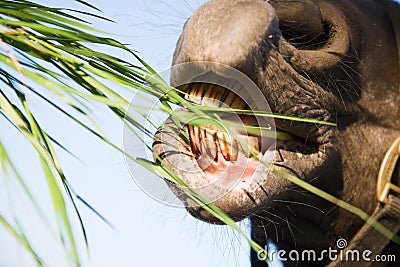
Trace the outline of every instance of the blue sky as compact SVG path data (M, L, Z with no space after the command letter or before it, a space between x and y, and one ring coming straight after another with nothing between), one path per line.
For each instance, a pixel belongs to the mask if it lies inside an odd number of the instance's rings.
M103 267L115 266L122 267L161 266L188 267L202 267L249 266L249 248L245 241L226 226L213 226L194 219L183 209L170 207L154 200L140 190L133 180L126 166L122 155L104 144L97 141L90 135L77 127L59 114L53 112L35 97L28 96L33 109L38 116L45 119L40 122L48 131L75 154L79 156L80 162L60 150L58 155L66 173L77 193L90 203L112 223L116 230L110 228L84 206L78 203L87 231L89 243L89 257L85 257L85 249L82 240L79 244L84 266ZM185 21L204 0L138 0L130 1L114 0L110 1L90 0L89 2L103 10L103 15L116 21L116 24L93 20L94 26L112 34L114 38L126 43L157 70L162 71L170 65L175 44ZM22 227L51 267L67 266L62 248L53 236L56 226L54 219L50 216L50 227L42 223L21 191L10 179L0 173L0 210L10 217L15 213L22 221ZM26 148L29 144L10 127L4 120L0 120L0 140L12 151L12 155L28 185L32 188L42 207L50 213L52 209L46 185L36 153ZM28 253L16 243L9 233L0 227L0 267L25 267L36 266ZM110 139L117 144L122 145L123 137L123 124L103 108L93 105L94 115ZM42 3L54 6L64 5L81 9L86 9L72 1L42 0ZM133 147L140 152L143 148L138 140L133 140ZM80 237L79 227L75 219L76 236ZM136 175L148 175L139 171ZM248 222L241 224L244 228Z
M89 258L83 257L84 266L104 267L109 266L185 266L198 267L211 266L249 266L249 247L232 230L224 226L214 226L195 220L183 209L169 207L150 198L137 187L129 173L122 155L94 139L88 134L68 122L59 114L52 112L37 99L30 97L31 104L37 115L45 119L40 123L75 154L79 156L80 162L60 150L58 154L71 183L76 191L99 211L112 223L116 230L110 228L84 206L79 203L79 208L83 217L89 240ZM116 24L94 21L94 26L112 34L114 38L130 44L140 55L158 71L162 71L170 65L175 44L185 21L204 0L172 1L146 0L124 1L120 0L106 1L92 0L91 3L103 10L103 15L116 21ZM52 236L52 229L56 229L54 221L50 216L50 227L43 224L35 214L22 192L5 176L0 176L0 199L1 211L5 210L11 217L13 211L23 221L22 226L28 235L50 266L67 266L61 247ZM26 150L27 142L21 137L4 121L0 120L0 140L6 144L23 175L44 209L50 211L51 205L39 162L34 151ZM29 256L4 229L0 228L0 267L27 267L35 265ZM94 106L95 116L111 140L118 144L122 144L123 125L101 107ZM40 1L51 6L60 6L60 1ZM83 8L71 2L62 1L70 7ZM75 221L76 236L79 236L79 227ZM84 253L84 243L80 242L80 250ZM137 149L142 149L138 141L132 141L137 143Z

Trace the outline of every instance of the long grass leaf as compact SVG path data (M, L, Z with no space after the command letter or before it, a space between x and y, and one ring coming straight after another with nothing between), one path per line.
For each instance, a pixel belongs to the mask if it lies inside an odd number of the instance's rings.
M44 266L43 262L39 255L35 252L30 243L25 236L17 231L0 213L0 224L17 240L21 245L27 249L27 250L32 256L36 262L38 266Z

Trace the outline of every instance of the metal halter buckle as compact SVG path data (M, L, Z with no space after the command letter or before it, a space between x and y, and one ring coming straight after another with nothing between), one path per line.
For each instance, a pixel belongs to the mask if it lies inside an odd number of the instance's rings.
M400 187L390 182L391 181L393 174L397 161L400 156L400 138L398 138L392 145L386 153L381 165L378 176L377 187L377 194L378 200L382 203L388 203L388 196L391 191L400 194Z

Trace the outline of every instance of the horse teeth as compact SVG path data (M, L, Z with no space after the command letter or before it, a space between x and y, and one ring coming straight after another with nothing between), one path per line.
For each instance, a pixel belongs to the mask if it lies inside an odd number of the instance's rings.
M234 162L237 161L238 157L238 145L237 141L230 137L230 135L224 132L217 132L217 142L220 148L220 150L225 160Z
M220 107L222 102L223 103L231 108L236 109L246 109L246 103L237 95L236 95L234 91L230 91L226 94L226 89L222 87L205 83L201 84L195 84L188 90L188 94L184 96L188 100L194 103L206 106L213 107ZM237 87L237 84L233 84L232 87Z
M200 128L189 124L188 130L191 148L192 148L192 153L198 157L203 152L216 161L218 160L218 146L224 159L228 161L236 161L238 158L239 143L230 136L226 132ZM185 98L194 103L211 107L220 107L222 102L226 105L233 109L246 109L246 103L232 91L226 92L227 89L214 85L203 83L191 86ZM254 148L259 151L258 143L258 139L255 137L243 140L247 145L246 147ZM248 152L244 153L249 157L250 157L249 149L245 148L241 149ZM231 86L237 86L235 83Z
M186 99L194 103L201 105L202 103L202 99L203 91L207 89L204 84L200 84L202 85L195 85L190 88L187 95L185 95L185 99Z
M259 145L259 141L258 137L254 136L248 136L248 141L249 147L257 151L261 150L260 149Z
M234 102L233 102L231 107L234 109L244 109L246 106L245 102L241 101L243 100L239 98L237 96L234 100Z
M221 107L220 103L221 104L223 93L224 95L225 90L226 89L222 88L217 87L217 89L216 87L212 96L214 98L218 100L219 107L220 105Z
M215 133L216 135L216 130L203 129L202 131L201 129L201 141L202 149L208 156L214 160L217 160L217 149L216 140Z
M218 147L223 157L226 161L230 161L234 162L237 161L239 152L239 145L244 156L249 158L253 156L254 153L259 155L260 151L259 141L258 137L252 136L248 136L238 135L239 142L231 137L228 133L207 128L201 128L190 125L188 128L189 129L190 141L193 155L199 156L202 154L206 155L216 161L218 160Z
M205 106L214 107L220 107L221 105L221 100L225 89L217 86L209 85L208 86L205 90L205 92L203 95L197 96L200 97L200 104Z
M258 154L257 152L259 152L259 141L257 137L253 136L238 136L243 153L246 157L250 157L252 156L252 152Z
M231 156L230 158L232 162L233 162L237 161L238 157L238 153L239 149L238 148L238 144L237 140L233 140L231 148Z
M233 92L229 92L224 102L226 104L230 107L234 109L243 109L246 107L246 103L241 99Z
M229 135L227 133L223 132L218 132L217 134L218 142L220 149L221 152L225 160L230 161L231 156L230 153L230 147L231 139Z
M199 128L192 125L189 125L189 132L190 142L192 150L192 153L195 155L199 155L200 151L199 140L200 140L199 133Z
M235 96L233 92L229 92L226 97L224 101L224 103L228 105L229 107L231 104L234 100Z
M219 105L220 101L216 99L212 98L205 97L201 99L201 105L211 107L219 107Z

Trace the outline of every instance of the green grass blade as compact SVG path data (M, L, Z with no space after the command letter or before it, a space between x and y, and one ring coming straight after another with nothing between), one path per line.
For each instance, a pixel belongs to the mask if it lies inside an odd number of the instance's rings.
M378 222L373 219L370 215L359 208L352 205L312 185L298 178L279 168L278 166L272 165L272 171L288 180L302 188L342 208L356 215L369 224L379 232L386 237L396 243L400 245L400 237L386 228L385 226Z
M26 236L21 233L19 233L17 229L15 229L0 213L0 224L24 247L25 247L27 251L31 254L35 261L38 266L44 266L42 259L39 256L34 250L31 245Z

